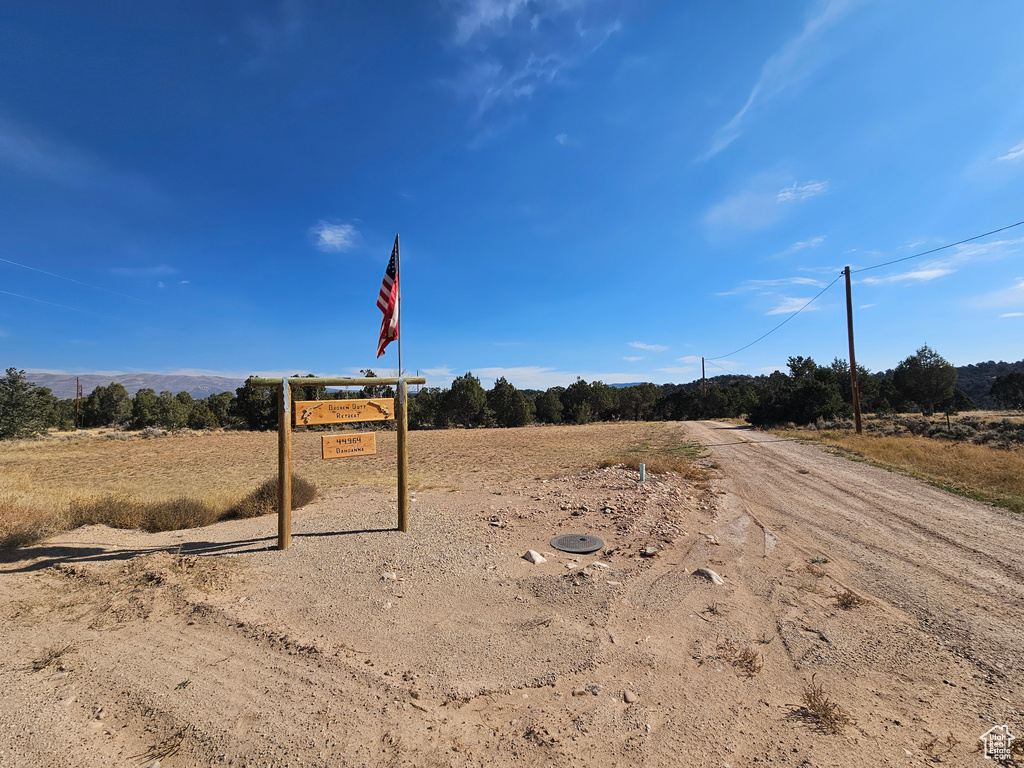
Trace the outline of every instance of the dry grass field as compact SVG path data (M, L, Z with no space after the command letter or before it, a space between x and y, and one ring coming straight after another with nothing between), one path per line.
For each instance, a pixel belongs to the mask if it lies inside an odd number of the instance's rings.
M225 513L277 472L277 433L227 432L188 432L147 439L139 433L91 430L30 440L0 442L0 543L28 543L70 527L72 506L99 502L112 497L154 504L184 497L206 503L216 515ZM504 431L502 441L496 443L491 430L417 431L409 439L410 487L414 490L442 488L456 490L515 479L517 473L508 456L514 456L516 465L530 467L536 478L561 476L609 463L650 461L652 472L664 468L685 469L693 448L680 441L672 425L624 423L567 427L541 427ZM297 432L293 435L293 471L323 491L346 486L383 487L395 484L396 432L378 431L377 456L325 461L321 459L321 433Z
M819 442L840 450L849 456L909 475L950 491L1019 512L1024 512L1024 449L1019 448L1007 450L965 442L952 442L911 435L888 436L867 434L857 435L851 430L778 430L776 434Z

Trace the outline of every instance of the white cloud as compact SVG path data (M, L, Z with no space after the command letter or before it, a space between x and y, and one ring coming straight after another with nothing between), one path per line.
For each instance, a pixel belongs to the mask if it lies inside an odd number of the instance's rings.
M623 356L623 360L630 362L634 362L639 361L646 359L642 356Z
M863 310L874 307L879 305L876 303L869 303L867 304L859 305L858 309Z
M794 243L791 247L791 251L796 251L811 247L816 247L822 244L825 240L827 236L818 236L806 241L801 241Z
M753 231L764 229L775 224L785 216L792 204L799 203L826 192L829 186L828 181L810 181L802 184L795 182L779 190L777 176L763 175L752 180L747 189L729 196L711 208L705 216L705 223L716 229L726 228Z
M779 304L774 308L765 313L766 315L789 314L797 311L803 308L812 299L809 297L783 297ZM804 311L813 311L820 308L815 305L811 305Z
M760 76L743 106L735 116L715 133L710 150L704 155L704 159L713 156L727 147L742 133L742 128L749 112L758 104L768 101L818 68L834 49L821 41L822 33L844 16L854 4L845 0L833 0L826 3L823 10L816 16L808 20L800 34L790 40L763 64Z
M921 268L881 278L876 278L872 277L864 278L860 281L866 284L880 284L906 282L925 282L939 278L955 272L954 269L943 267L932 267L930 268Z
M733 295L756 290L763 291L767 288L782 286L797 285L803 285L817 287L823 287L825 283L816 279L807 277L786 277L788 278L768 279L754 279L745 281L739 286L731 290L714 294L720 296Z
M99 192L115 194L119 199L132 204L143 203L149 205L167 202L150 182L141 176L116 170L99 157L58 139L44 136L41 131L0 115L0 168L5 166L17 172L68 187L88 189L91 195Z
M695 367L688 366L684 367L668 367L656 369L657 371L672 374L678 374L676 375L691 373L697 370Z
M1016 307L1024 305L1024 278L1015 278L1015 280L1009 287L992 291L974 300L973 305L985 308ZM1001 316L1016 316L1015 314Z
M997 161L1009 162L1024 159L1024 141L1011 148L1006 154L996 157Z
M1011 312L1009 313L1004 313L1000 315L1000 318L1005 318L1024 317L1024 312Z
M348 251L355 246L359 238L359 233L352 224L335 224L321 220L310 230L316 239L316 247L322 251L336 253Z
M954 273L960 268L972 263L993 261L1019 254L1024 238L992 241L987 243L976 242L959 245L948 251L950 255L920 262L915 269L883 277L871 276L859 279L859 283L874 285L905 283L909 284L925 282ZM873 256L884 257L879 252L870 252Z
M692 364L698 363L703 359L699 356L689 355L676 359L680 362Z
M525 0L471 0L459 4L455 20L455 44L461 48L465 67L452 86L460 95L477 103L476 119L502 104L509 106L529 98L539 89L555 81L563 70L577 66L601 47L621 26L617 20L601 22L586 28L578 17L583 1L569 0L543 4L530 3Z
M790 186L779 190L776 196L776 202L781 203L804 200L826 192L829 185L827 181L821 182L812 181L802 185L795 182Z
M565 133L561 133L555 136L555 141L564 147L570 138Z
M162 264L149 267L114 267L109 270L112 274L133 277L149 277L164 276L174 274L177 270L167 265Z
M503 32L528 6L528 0L473 0L462 5L461 12L456 19L456 31L455 40L457 44L464 45L479 33L486 31ZM535 16L529 20L531 27L535 29L540 20Z
M639 349L655 352L662 352L667 351L668 347L663 345L651 344L640 342L629 342L629 346Z

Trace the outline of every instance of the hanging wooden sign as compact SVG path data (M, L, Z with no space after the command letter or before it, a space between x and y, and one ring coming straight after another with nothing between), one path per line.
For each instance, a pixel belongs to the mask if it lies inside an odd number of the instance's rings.
M376 454L375 432L358 432L341 435L322 435L322 458L327 459Z
M296 426L307 425L395 420L394 398L330 400L326 401L296 401L294 422Z

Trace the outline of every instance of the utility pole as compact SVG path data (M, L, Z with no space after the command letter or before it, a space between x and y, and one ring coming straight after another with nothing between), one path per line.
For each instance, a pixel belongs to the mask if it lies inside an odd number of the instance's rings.
M703 356L702 359L702 397L706 398L706 389L705 366L705 361Z
M851 380L852 399L854 409L856 434L862 435L862 425L856 362L855 359L851 279L850 266L844 268L846 289L849 347L849 357Z
M82 391L79 377L76 377L76 429L81 429L80 408Z

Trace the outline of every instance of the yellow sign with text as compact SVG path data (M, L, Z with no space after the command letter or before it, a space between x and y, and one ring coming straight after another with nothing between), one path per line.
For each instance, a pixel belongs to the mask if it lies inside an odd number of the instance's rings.
M322 440L322 458L327 459L376 454L375 433L371 432L362 432L343 435L323 435Z
M394 398L381 398L379 399L364 399L313 401L295 401L295 426L393 420L395 419Z

